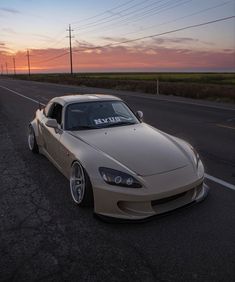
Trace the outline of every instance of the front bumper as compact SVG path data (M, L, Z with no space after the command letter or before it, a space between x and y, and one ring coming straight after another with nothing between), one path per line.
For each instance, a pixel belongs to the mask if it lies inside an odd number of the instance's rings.
M209 187L205 183L201 182L196 182L188 186L179 189L180 192L172 191L172 195L169 195L165 197L159 198L159 196L155 194L151 195L136 195L124 194L120 192L116 191L109 191L108 194L106 190L99 190L99 197L103 198L102 204L95 202L95 215L96 215L104 219L111 218L113 219L133 221L141 221L145 220L154 216L165 214L173 211L182 207L187 206L201 201L208 195Z

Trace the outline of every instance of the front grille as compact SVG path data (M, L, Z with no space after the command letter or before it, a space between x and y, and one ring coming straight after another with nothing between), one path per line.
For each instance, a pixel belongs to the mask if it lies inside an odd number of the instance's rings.
M181 197L185 196L188 191L184 192L179 194L164 198L156 200L151 201L152 206L164 204L171 201L175 200Z

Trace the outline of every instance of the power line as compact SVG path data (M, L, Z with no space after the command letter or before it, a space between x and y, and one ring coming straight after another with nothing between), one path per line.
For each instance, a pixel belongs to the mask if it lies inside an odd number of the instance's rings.
M46 58L42 59L44 60L40 60L33 63L37 63L36 64L45 62L55 59L53 58L57 59L55 58L62 56L60 55L64 55L68 53L63 53L52 57L51 56L50 54L48 58L48 55L46 55ZM33 51L37 53L37 54L30 55L32 56L30 57L34 56L32 57L40 57L38 56L42 57L43 55L43 58L46 51L47 53L48 49L39 50L35 49L31 49L31 51ZM60 49L56 48L52 50L54 51L57 50L61 51L61 49L64 49L64 50L67 48L63 47L65 48L60 48ZM38 54L39 53L39 56Z
M124 44L139 41L145 39L153 38L159 36L177 32L184 30L185 30L202 26L213 24L218 22L225 21L230 19L235 18L235 16L230 16L222 18L221 18L214 20L197 24L191 25L184 27L168 31L160 33L147 36L145 36L133 39L122 41L117 43L113 43L101 46L99 46L88 48L83 48L82 50L86 50L101 49L103 48L115 46ZM76 52L81 51L81 50L74 50L74 52Z
M137 13L136 15L132 14L130 17L122 19L116 20L116 19L112 19L112 21L117 20L116 21L114 26L109 24L107 27L108 27L108 29L117 27L118 26L122 25L131 21L131 23L135 22L147 17L162 13L163 12L167 11L185 4L192 1L193 0L187 0L183 2L180 2L183 0L178 0L178 3L172 6L173 3L169 3L172 1L169 1L166 3L156 7L154 9L148 10L148 12L144 14L142 14L143 10L141 13ZM88 31L91 32L97 30L97 28L90 30ZM110 19L110 21L106 21L106 23L111 21ZM128 15L131 14L130 12ZM85 31L86 33L88 32L86 31ZM175 0L174 3L176 2ZM126 16L125 14L124 16ZM102 29L103 31L103 28ZM83 32L84 34L84 31Z
M117 16L118 15L113 15L111 16L112 18L108 20L103 21L103 18L101 21L97 21L91 24L84 25L79 28L75 28L81 30L86 30L92 28L92 27L101 25L106 24L112 22L121 22L124 20L128 20L125 18L131 15L131 18L137 13L141 11L142 12L146 11L145 10L145 9L165 1L168 1L166 0L160 0L140 8L134 10L127 13L122 14ZM137 6L145 4L146 3L142 2L137 4L139 5ZM173 0L167 0L169 1L162 5L165 5ZM134 5L129 8L137 7L136 6L138 5ZM130 9L127 9L120 12L125 12ZM156 8L159 8L159 6L155 7ZM183 1L181 0L176 0L179 1Z
M228 1L211 7L206 8L190 14L180 17L176 18L172 20L157 24L158 25L153 25L143 29L141 29L141 32L147 30L157 27L167 24L175 22L189 17L197 15L210 10L224 6L234 1ZM131 35L129 34L134 34L137 32L135 31L133 32L131 32L123 34L122 36Z
M60 32L59 32L55 35L56 36L52 38L52 40L55 39L55 40L56 41L52 42L48 45L48 43L42 43L41 45L37 46L37 49L41 49L45 47L48 48L48 46L52 46L59 41L65 38L65 34L62 39L61 35L64 34L64 30L63 33L61 29ZM56 39L59 38L58 40Z
M80 23L86 21L90 20L91 19L96 18L105 14L109 12L109 13L115 10L124 6L126 6L132 2L136 1L135 0L131 0L123 4L121 4L110 9L104 11L100 13L95 15L88 18L87 18L77 21L72 22L72 24Z
M62 41L66 39L66 38L65 34L63 37L59 39L54 42L53 42L46 47L45 45L47 51L49 49L56 49L55 47L59 45ZM44 47L37 47L37 49L34 48L30 49L38 52L36 53L42 54L45 50L45 49L41 49Z
M149 38L153 38L159 36L176 32L188 29L194 28L211 24L227 20L234 18L235 16L228 16L230 17L226 17L210 21L193 25L188 26L181 28L169 31L161 33L148 36L145 36L140 38L124 41L126 42L122 42L122 44L126 43L133 42L140 40Z
M121 13L125 12L134 8L141 5L145 4L145 3L141 1L141 2L131 6L132 7L129 7L120 11L116 14L110 15L106 17L96 21L83 25L82 25L78 28L74 28L77 29L81 29L88 28L94 26L98 24L101 24L115 20L116 20L117 17L123 17L127 15L132 14L138 11L140 11L146 8L154 5L160 2L166 1L164 0L160 0L158 1L156 3L156 1L143 7L123 15ZM111 19L107 21L102 22L102 21L114 17L114 19ZM150 0L146 0L148 1Z
M51 57L48 58L43 60L33 62L36 64L40 64L45 63L56 60L69 54L70 52L64 52L64 53ZM72 51L72 45L71 47L71 51ZM72 36L71 37L72 39Z
M64 56L68 54L69 54L69 52L65 52L65 53L52 57L44 60L34 62L36 63L34 64L39 64L49 62L55 60Z
M175 2L171 3L176 5L171 6L171 4L169 4L168 6L168 4L164 6L164 5L161 7L160 12L158 9L154 9L146 11L144 14L139 13L132 21L133 22L139 21L140 20L144 18L154 16L158 14L175 8L183 5L192 1L193 0L187 0L182 2L176 3L176 4L174 3L177 1L173 1ZM171 7L168 7L169 6Z

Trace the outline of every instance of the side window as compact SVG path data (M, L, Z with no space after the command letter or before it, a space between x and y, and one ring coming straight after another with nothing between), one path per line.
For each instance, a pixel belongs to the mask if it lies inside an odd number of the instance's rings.
M48 116L49 117L53 119L56 119L58 124L62 125L61 124L62 120L62 106L60 104L56 103L54 103L50 109Z

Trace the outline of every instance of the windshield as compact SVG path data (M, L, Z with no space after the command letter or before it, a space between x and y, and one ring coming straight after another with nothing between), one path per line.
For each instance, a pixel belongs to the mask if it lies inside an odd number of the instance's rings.
M87 102L77 103L69 105L66 109L65 120L65 130L76 130L93 129L110 127L119 126L129 125L139 123L138 119L135 116L129 108L121 101L98 101L94 102Z

